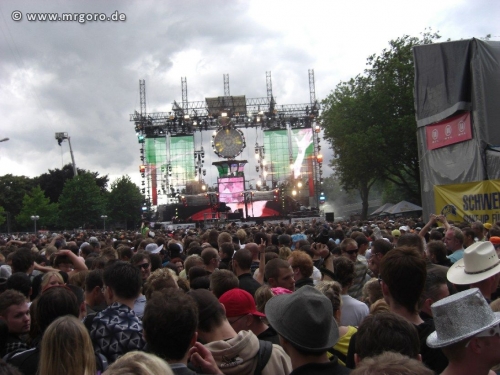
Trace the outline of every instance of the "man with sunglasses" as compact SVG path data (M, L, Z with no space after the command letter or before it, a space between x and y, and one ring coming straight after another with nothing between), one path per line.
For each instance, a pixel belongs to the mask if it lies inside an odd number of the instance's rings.
M131 262L135 267L139 268L141 275L142 285L143 287L151 273L151 261L149 255L145 253L139 253L132 256ZM135 301L133 309L137 316L142 319L146 303L146 299L141 288L141 292ZM146 248L151 245L150 243Z
M359 300L362 296L362 290L364 285L370 278L367 272L368 268L366 264L358 260L358 244L355 240L350 238L346 238L340 243L341 254L345 257L353 262L355 267L354 278L351 286L348 291L348 294L352 297Z

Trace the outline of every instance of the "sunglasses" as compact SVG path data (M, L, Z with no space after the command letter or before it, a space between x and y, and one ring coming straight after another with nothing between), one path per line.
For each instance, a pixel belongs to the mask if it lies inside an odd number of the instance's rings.
M358 252L357 248L356 250L350 250L344 251L350 255L353 255L358 253Z
M145 270L149 268L149 263L142 263L144 264L136 265L139 267Z

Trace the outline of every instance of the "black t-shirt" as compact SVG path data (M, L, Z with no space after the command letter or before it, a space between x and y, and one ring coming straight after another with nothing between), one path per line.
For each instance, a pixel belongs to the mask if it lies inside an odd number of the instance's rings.
M293 370L289 375L312 375L310 374L319 375L343 375L350 374L351 370L339 364L338 364L338 358L334 358L326 363L310 363L299 367Z
M422 356L422 362L428 367L435 372L439 374L443 372L448 365L448 360L441 350L442 349L428 347L426 341L427 337L433 332L435 331L434 321L431 319L425 321L419 325L414 325L417 329L420 341L420 353Z

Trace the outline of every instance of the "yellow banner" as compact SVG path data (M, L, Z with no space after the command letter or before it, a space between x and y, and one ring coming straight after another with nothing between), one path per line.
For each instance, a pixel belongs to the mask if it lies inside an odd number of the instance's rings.
M435 186L434 190L436 214L441 214L451 221L468 222L481 221L483 224L488 222L493 224L500 220L500 180L489 180L486 181Z

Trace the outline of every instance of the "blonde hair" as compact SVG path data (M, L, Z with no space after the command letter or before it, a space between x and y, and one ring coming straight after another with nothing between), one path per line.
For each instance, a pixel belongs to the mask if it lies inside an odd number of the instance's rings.
M161 268L154 271L148 278L144 286L144 293L147 300L149 300L153 292L168 288L178 288L177 281L177 277L174 271L167 268Z
M62 285L64 284L64 280L60 273L55 271L50 271L43 275L41 283L41 290L43 290L47 287L52 276L55 276L61 284Z
M174 375L169 365L166 362L154 355L138 351L130 352L119 358L111 365L108 368L102 375L155 375L159 374L168 375Z
M88 274L91 271L86 270L82 270L82 271L77 272L69 276L69 279L68 284L80 287L80 288L85 289L85 279Z
M380 299L376 301L370 306L369 311L370 314L374 315L378 313L385 312L390 312L389 306L383 298Z
M263 285L257 289L255 293L254 297L256 304L256 308L258 312L264 313L265 311L265 306L268 300L275 296L274 295L268 285Z
M336 312L341 309L342 303L342 297L341 299L342 288L339 282L333 281L327 281L325 280L320 282L314 287L318 290L328 298L331 302L334 316L335 316Z
M92 343L87 329L75 316L67 315L57 319L49 325L43 335L41 346L40 359L38 369L38 374L65 375L96 375L96 362Z
M383 298L383 296L380 284L377 278L372 278L368 281L367 281L363 287L362 292L362 301L368 304L369 306L379 299Z
M279 258L280 258L284 260L288 260L289 257L292 253L291 249L288 247L287 247L284 246L279 248Z

